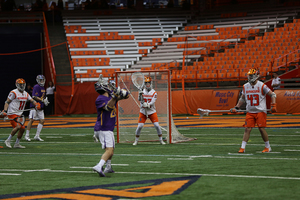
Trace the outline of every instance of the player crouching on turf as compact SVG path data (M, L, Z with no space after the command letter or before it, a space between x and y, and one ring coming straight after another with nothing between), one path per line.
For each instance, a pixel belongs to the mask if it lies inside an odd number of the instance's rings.
M98 173L100 177L105 177L105 173L113 173L111 165L111 160L113 156L114 152L115 144L114 134L113 132L116 120L116 107L117 101L122 100L128 98L130 93L124 89L116 88L111 92L109 86L99 82L95 83L95 89L99 94L95 102L97 110L97 120L94 127L94 136L100 141L102 145L102 149L105 149L105 151L101 158L100 162L95 166L93 168L94 171ZM103 167L106 162L106 167L103 172Z
M276 113L276 94L269 89L264 83L258 80L259 76L259 71L256 69L250 69L248 73L248 83L244 84L243 87L242 94L236 106L230 110L234 113L241 107L243 103L246 103L246 108L247 112L245 122L245 129L242 144L240 149L238 153L244 153L246 145L250 137L250 133L253 127L257 124L262 137L265 143L265 147L262 153L268 152L272 151L269 142L268 135L265 129L266 125L267 110L266 101L266 95L268 94L271 98L271 111Z
M153 124L157 132L159 138L160 144L164 145L165 143L162 138L162 132L160 127L156 110L155 103L157 99L157 92L153 89L152 88L152 81L151 77L145 77L144 84L145 82L144 90L139 92L139 100L141 103L139 117L138 122L138 126L135 133L135 142L132 144L137 146L140 134L145 122L146 122L147 118L149 118Z
M20 118L23 112L27 101L29 101L34 105L36 109L41 109L40 104L35 101L25 90L26 86L26 83L24 79L20 78L16 80L16 85L17 89L12 90L9 94L7 99L5 102L4 109L0 114L0 116L5 117L7 116L10 120L11 126L12 124L13 129L6 141L5 139L5 144L8 148L12 148L10 143L13 136L18 132L18 135L16 141L14 145L14 148L26 148L18 143L21 139L25 130L24 122L23 124L14 119Z

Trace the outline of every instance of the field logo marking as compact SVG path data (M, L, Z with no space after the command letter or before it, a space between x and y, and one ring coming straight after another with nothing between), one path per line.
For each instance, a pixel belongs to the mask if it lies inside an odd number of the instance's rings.
M162 179L148 180L131 182L110 184L106 185L93 186L89 186L73 188L52 190L45 191L24 193L7 195L0 195L0 199L15 200L19 200L50 199L54 198L60 199L71 200L113 200L125 198L143 198L161 196L171 195L175 195L179 194L186 189L192 184L198 180L202 176L188 176L186 177L168 178ZM128 188L124 189L110 189L116 187L124 187L124 186ZM140 187L136 185L144 185ZM106 178L100 178L104 180Z

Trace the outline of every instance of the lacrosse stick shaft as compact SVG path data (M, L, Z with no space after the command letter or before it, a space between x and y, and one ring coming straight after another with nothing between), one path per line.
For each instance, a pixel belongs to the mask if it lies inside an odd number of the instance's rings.
M14 114L19 112L10 112L12 113L7 113L7 115L9 115ZM27 109L23 110L23 112L32 110L30 109Z

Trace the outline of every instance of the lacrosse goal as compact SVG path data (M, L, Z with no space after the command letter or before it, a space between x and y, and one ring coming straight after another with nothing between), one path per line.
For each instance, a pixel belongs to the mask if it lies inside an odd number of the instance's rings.
M172 112L171 93L171 89L170 72L167 70L154 70L152 71L138 71L143 73L144 76L150 76L152 80L152 87L157 93L157 100L155 104L160 126L161 126L164 141L166 141L169 143L173 143L189 141L194 139L186 137L179 132L174 124L172 117ZM132 82L131 78L132 74L137 71L122 71L120 72L116 72L116 85L127 89L131 92L130 97L126 100L120 101L118 102L117 119L117 142L120 143L130 142L134 142L135 138L135 131L137 127L140 107L140 103L138 100L138 90ZM149 142L158 141L157 131L156 130L150 119L147 119L140 136L139 142Z

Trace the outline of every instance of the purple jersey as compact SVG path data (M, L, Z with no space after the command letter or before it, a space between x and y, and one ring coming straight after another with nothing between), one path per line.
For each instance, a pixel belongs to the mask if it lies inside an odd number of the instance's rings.
M107 97L103 95L99 95L96 100L95 105L96 103L97 113L97 120L94 129L94 131L113 131L115 126L116 118L116 110L115 106L112 110L107 111L106 109L105 111L105 107L110 99L111 99L111 96Z
M36 96L43 99L46 97L45 92L46 92L44 87L39 85L40 84L36 84L33 88L32 97L35 96ZM44 108L44 103L42 102L38 102L41 104L41 108ZM31 102L30 107L35 107Z

